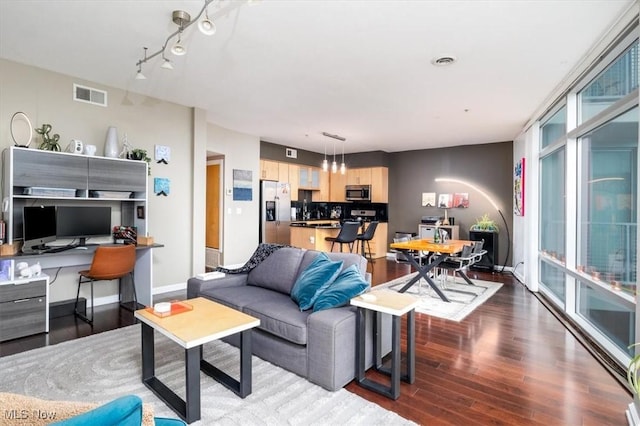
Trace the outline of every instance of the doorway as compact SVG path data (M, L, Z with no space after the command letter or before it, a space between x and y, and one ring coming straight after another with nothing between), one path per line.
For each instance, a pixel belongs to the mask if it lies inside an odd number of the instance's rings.
M223 159L219 157L209 157L207 161L206 180L205 234L205 265L207 272L222 264L222 209L223 167Z

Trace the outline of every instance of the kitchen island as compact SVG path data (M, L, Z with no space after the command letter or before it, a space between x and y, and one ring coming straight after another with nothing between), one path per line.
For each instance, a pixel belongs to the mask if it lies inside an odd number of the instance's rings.
M331 246L331 242L325 241L325 237L333 237L337 236L341 228L338 220L311 220L309 221L297 221L291 223L290 243L292 246L306 249L330 252Z
M310 220L308 221L299 221L291 222L290 244L295 247L328 252L331 252L331 242L326 241L324 237L336 237L340 230L340 225L338 220ZM370 243L373 258L386 257L387 235L387 223L379 223L374 238ZM353 251L359 253L361 248L357 241ZM339 251L339 245L334 245L334 251ZM365 221L365 228L369 225ZM344 251L348 250L345 245Z

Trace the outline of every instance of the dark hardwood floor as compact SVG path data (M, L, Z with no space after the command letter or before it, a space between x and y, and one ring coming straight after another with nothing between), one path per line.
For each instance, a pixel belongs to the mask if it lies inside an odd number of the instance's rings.
M394 401L362 388L353 382L347 385L346 389L420 424L427 425L453 424L458 425L622 425L627 424L624 412L632 398L623 386L603 368L560 322L521 284L509 274L470 271L471 278L502 282L503 286L494 296L459 323L416 313L416 380L414 384L402 383L400 398ZM50 333L0 343L0 357L132 324L134 320L132 314L113 305L96 308L96 320L93 328L71 316L51 320ZM380 259L372 267L372 281L374 286L411 272L408 265ZM180 292L164 295L161 299L185 298ZM386 378L370 371L367 376L383 382Z

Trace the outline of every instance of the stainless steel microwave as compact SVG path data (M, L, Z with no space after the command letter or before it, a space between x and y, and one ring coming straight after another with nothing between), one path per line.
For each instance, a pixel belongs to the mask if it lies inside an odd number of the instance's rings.
M371 201L371 185L347 185L346 190L345 199L348 201Z

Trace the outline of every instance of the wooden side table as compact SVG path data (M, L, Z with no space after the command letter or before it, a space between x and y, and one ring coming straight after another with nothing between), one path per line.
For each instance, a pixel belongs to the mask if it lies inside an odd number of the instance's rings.
M410 383L415 382L415 308L419 303L419 299L410 295L386 289L372 291L351 299L350 303L358 308L356 320L356 368L358 385L396 400L400 394L400 380ZM366 364L365 359L365 338L366 328L365 315L367 310L374 312L376 316L374 331L375 335L374 355L375 361L374 367L377 371L391 376L391 385L387 386L365 377ZM391 369L383 368L381 357L381 314L392 315ZM401 375L401 346L400 342L401 328L401 317L407 314L407 344L406 355L407 359L406 374Z

